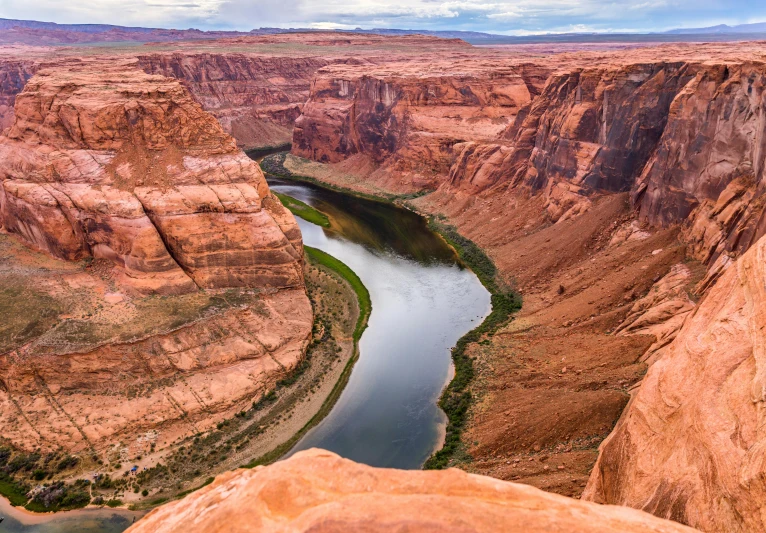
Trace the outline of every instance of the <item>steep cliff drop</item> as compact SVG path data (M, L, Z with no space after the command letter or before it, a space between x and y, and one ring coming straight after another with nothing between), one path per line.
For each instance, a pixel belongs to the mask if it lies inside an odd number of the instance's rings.
M4 231L0 238L3 260L0 270L6 321L0 329L0 421L4 440L25 451L57 449L110 455L117 443L125 459L205 430L256 400L301 360L311 332L312 312L304 287L301 233L293 217L270 192L261 171L176 80L144 73L132 59L105 61L76 61L39 70L15 100L15 122L0 139L0 215Z
M228 473L218 477L213 484L179 502L172 503L155 511L127 531L134 533L169 533L200 529L210 532L330 532L353 531L378 532L400 531L435 532L584 532L623 532L690 533L695 530L632 509L589 504L546 493L527 486L503 482L454 470L442 472L417 472L374 468L354 463L327 451L312 449L270 466Z
M469 347L479 375L472 388L474 401L463 441L471 462L456 458L453 463L469 470L577 496L583 490L597 455L597 445L609 434L647 368L679 345L673 342L685 320L692 320L719 277L764 234L762 190L765 147L763 120L763 54L756 43L724 45L669 45L617 54L610 52L551 55L535 59L536 70L511 57L493 67L505 75L491 79L493 88L523 81L529 95L503 107L505 100L481 98L455 69L439 69L439 62L398 68L409 75L396 77L375 66L351 72L338 64L320 69L313 93L296 125L293 153L283 164L288 170L363 192L405 200L424 213L438 215L488 252L498 269L498 279L514 285L522 292L525 305L514 321L491 337ZM627 503L695 524L713 524L700 518L716 506L686 508L673 471L665 478L663 463L651 463L655 446L626 447L635 434L623 427L599 459L605 501ZM757 497L729 487L719 472L723 459L697 469L697 487L707 487L711 496L726 494L732 509L761 509ZM440 150L413 150L413 138L440 139L433 128L420 127L429 115L428 101L455 88L461 96L439 114L449 139ZM483 125L481 136L471 129L479 117L464 120L466 97L482 104L481 116L496 116L497 131ZM615 480L623 468L632 468L627 449L638 457L636 494ZM653 502L652 497L669 494L679 495L672 511ZM413 105L413 88L423 77L422 106ZM356 163L364 156L372 161L366 168ZM678 453L692 454L692 449L675 446ZM739 527L735 521L714 528ZM427 79L417 73L434 69ZM661 403L651 408L665 412Z

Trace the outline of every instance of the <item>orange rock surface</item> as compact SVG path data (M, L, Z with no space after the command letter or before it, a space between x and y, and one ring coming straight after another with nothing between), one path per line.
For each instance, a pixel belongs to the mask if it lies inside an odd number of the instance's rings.
M764 380L762 370L766 297L763 284L766 277L766 239L762 239L726 271L687 320L673 343L651 368L614 431L602 445L600 456L584 494L586 499L635 507L709 531L762 531L766 526L763 516L764 489L763 476L763 414L760 405L763 400Z
M6 230L19 234L32 245L63 259L75 260L87 257L110 260L121 283L141 293L177 294L203 288L230 287L302 287L302 250L299 230L291 214L271 196L259 166L244 155L211 115L206 114L178 82L144 73L129 63L86 63L40 70L16 99L16 122L0 140L2 191L0 195L0 213Z
M270 466L228 473L218 477L214 483L183 499L156 510L127 530L132 533L169 533L200 529L211 532L329 532L352 531L379 532L399 531L422 532L590 532L632 532L681 533L695 530L631 509L590 504L546 493L527 486L503 482L454 470L439 472L418 472L373 468L345 460L330 452L312 449Z
M131 59L66 60L38 70L15 99L15 121L0 138L0 220L3 230L3 266L0 270L4 310L11 315L0 332L0 422L5 440L22 449L104 450L118 442L140 453L152 442L161 446L207 429L257 400L302 359L312 327L312 310L304 288L302 238L294 217L270 192L261 170L177 80L146 73ZM18 240L47 255L21 249Z

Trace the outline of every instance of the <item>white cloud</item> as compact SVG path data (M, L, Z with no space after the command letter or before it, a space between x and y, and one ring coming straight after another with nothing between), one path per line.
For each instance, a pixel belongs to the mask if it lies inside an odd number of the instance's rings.
M236 29L247 30L263 26L331 28L380 27L477 30L505 33L533 33L551 31L569 31L580 27L599 32L609 28L653 29L659 30L682 26L689 27L719 23L733 24L766 20L766 2L749 0L488 0L258 0L0 0L0 17L48 20L64 23L102 23L183 28L188 27Z

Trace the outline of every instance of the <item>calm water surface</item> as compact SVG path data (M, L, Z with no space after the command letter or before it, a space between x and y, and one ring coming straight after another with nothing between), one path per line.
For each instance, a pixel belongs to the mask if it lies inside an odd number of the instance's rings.
M441 445L446 417L437 405L438 398L451 373L450 349L461 336L481 322L490 310L490 296L472 272L461 267L453 250L437 235L428 229L424 219L406 210L382 203L360 199L299 182L269 179L272 189L299 199L328 214L334 224L331 231L299 219L305 243L339 258L357 273L369 290L373 307L368 328L360 340L360 356L347 385L332 412L303 438L290 453L313 447L324 448L356 461L376 466L416 469Z
M422 218L410 212L387 204L355 198L300 182L268 179L272 189L300 199L331 216L333 227L330 231L299 219L305 243L333 255L351 267L360 277L370 292L373 308L368 327L360 340L360 355L347 385L331 413L302 439L288 455L312 447L324 448L360 462L376 466L416 469L441 445L446 417L437 406L438 396L451 375L450 349L461 336L481 322L490 310L490 296L472 272L461 267L454 253L439 236L429 230ZM137 514L124 511L105 510L82 510L42 517L30 517L10 508L6 500L0 499L1 532L46 533L116 533L126 530Z

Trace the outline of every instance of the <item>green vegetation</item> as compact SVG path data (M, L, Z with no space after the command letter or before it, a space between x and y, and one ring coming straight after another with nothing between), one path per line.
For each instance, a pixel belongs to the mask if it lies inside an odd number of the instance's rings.
M331 410L340 396L347 383L354 365L358 358L358 342L367 326L372 307L370 295L367 289L355 272L342 262L334 257L320 250L304 245L306 256L313 264L322 266L336 273L347 281L357 295L359 307L359 314L353 335L354 343L354 353L347 363L339 379L317 413L290 439L273 450L242 466L246 468L269 464L277 460L293 447L307 431L318 424Z
M29 510L37 512L44 512L73 509L86 506L91 500L88 480L78 479L71 483L60 481L49 481L39 486L40 481L53 477L53 472L60 472L78 466L80 459L67 455L62 456L54 452L43 456L39 453L25 453L9 447L0 447L0 494L8 499L13 506L23 506ZM32 487L36 487L32 495L28 496Z
M305 203L288 195L282 194L277 192L273 192L285 207L295 215L307 221L323 227L330 228L330 220L325 214Z
M493 262L475 243L464 237L452 226L447 225L430 218L429 227L442 235L447 242L455 248L462 261L474 271L484 286L491 294L492 311L482 323L459 339L451 351L455 369L454 378L445 389L438 403L448 418L448 423L444 446L430 457L424 465L424 469L445 469L460 447L461 439L472 397L468 387L474 376L473 360L465 353L468 345L481 341L483 336L490 336L509 321L512 314L520 309L522 304L520 295L514 291L500 286L497 280L497 270Z
M29 488L10 476L4 472L0 472L0 494L8 499L13 506L25 506L28 500L25 494L28 492Z
M447 467L458 451L472 398L469 386L474 376L473 361L466 353L468 346L492 335L510 320L512 314L519 310L522 304L520 295L498 281L496 265L477 244L461 235L454 226L445 224L434 217L429 217L428 227L438 233L455 249L462 262L474 272L491 295L492 311L483 322L458 340L451 352L456 374L441 396L439 404L448 417L448 422L444 447L427 460L424 469L442 469ZM406 207L408 201L431 191L405 195L380 194L376 196L336 186L314 178L294 174L284 166L287 153L277 153L264 158L260 165L265 172L275 176L303 181L339 192L371 200L401 204Z
M358 342L363 332L367 325L372 308L371 298L369 292L355 272L344 263L332 256L318 249L307 246L303 246L305 251L310 260L316 264L321 265L335 272L347 281L356 294L359 303L360 313L354 333L354 341Z
M55 482L44 486L34 494L32 501L26 505L26 509L36 512L46 512L64 510L69 510L84 507L90 503L91 499L89 492L90 481L86 480L80 479L70 484L66 484L62 481Z

